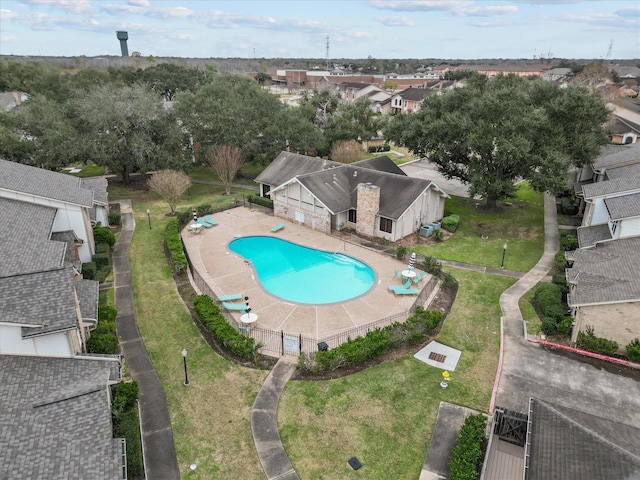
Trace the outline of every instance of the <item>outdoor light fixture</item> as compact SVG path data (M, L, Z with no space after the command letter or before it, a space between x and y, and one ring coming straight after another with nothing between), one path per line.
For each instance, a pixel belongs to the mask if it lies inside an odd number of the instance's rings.
M504 243L503 248L502 259L500 268L503 269L504 269L504 264L506 251L507 247L507 243Z
M183 384L187 387L190 383L188 379L187 364L186 358L187 356L187 350L183 348L182 353L181 351L183 358L184 370L185 376L185 380Z
M148 217L148 221L149 229L152 229L151 221L150 216L150 211L148 208L146 211Z

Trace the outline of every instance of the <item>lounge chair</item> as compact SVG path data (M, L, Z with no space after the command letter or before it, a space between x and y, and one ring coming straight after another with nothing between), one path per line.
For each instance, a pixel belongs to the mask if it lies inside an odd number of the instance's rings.
M218 225L218 222L210 217L209 215L206 215L204 218L207 222L213 226Z
M223 307L231 311L231 310L236 311L243 311L247 308L246 304L237 304L225 302L222 302Z
M198 223L202 224L205 228L210 228L214 226L214 224L212 224L209 222L203 217L198 219Z
M398 295L416 295L420 292L419 291L418 289L410 289L401 288L394 290L394 293Z
M423 272L421 272L417 274L416 277L413 278L413 283L416 284L420 282L425 276L425 273Z
M271 232L277 232L285 227L283 223L279 223L271 229Z
M402 274L396 269L394 269L394 278L402 278Z
M237 300L239 300L243 298L243 294L231 294L229 295L217 296L217 300L221 302Z

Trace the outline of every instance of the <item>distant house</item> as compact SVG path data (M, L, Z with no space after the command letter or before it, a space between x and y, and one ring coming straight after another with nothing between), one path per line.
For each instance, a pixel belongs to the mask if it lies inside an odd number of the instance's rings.
M338 89L341 94L343 103L350 104L361 98L367 98L371 103L371 109L377 113L385 114L390 112L390 104L391 94L374 85L360 82L345 82L338 85Z
M0 436L0 479L82 479L127 480L125 439L113 437L109 386L121 381L119 360L114 358L93 357L81 358L49 358L36 356L0 355L0 424L2 432Z
M286 152L282 152L256 179L260 186L261 195L269 195L274 202L274 215L329 234L334 230L353 228L358 234L396 241L417 231L422 225L439 220L443 217L445 199L449 196L431 181L407 177L392 161L385 157L358 162L348 165Z
M640 125L634 123L615 115L614 114L612 123L609 126L609 130L613 144L630 144L639 142L640 134Z
M431 91L424 88L408 88L395 94L391 100L391 108L393 113L404 113L417 112L420 110L422 102Z
M0 159L0 198L12 199L20 202L41 205L53 209L55 213L51 232L60 232L71 231L78 240L77 247L79 258L82 262L90 262L95 250L91 226L98 222L108 227L108 215L107 180L101 177L83 179L69 175L50 171Z

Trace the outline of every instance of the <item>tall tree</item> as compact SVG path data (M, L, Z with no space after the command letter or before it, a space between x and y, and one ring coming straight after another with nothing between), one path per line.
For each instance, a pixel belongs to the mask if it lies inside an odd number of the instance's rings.
M361 97L351 104L343 104L339 105L335 112L329 117L325 131L325 135L329 144L332 145L336 142L340 141L361 139L367 141L371 138L377 135L381 116L371 109L371 100Z
M174 101L177 92L182 91L189 91L194 92L202 85L206 82L206 74L201 70L195 69L169 63L163 63L146 68L140 75L140 79L146 83L166 101Z
M139 85L120 87L109 84L89 91L77 98L75 106L77 114L86 129L86 135L93 144L96 163L107 167L119 175L124 183L128 185L130 173L162 168L185 169L188 165L188 153L185 135L172 112L164 109L161 101L147 86Z
M157 193L169 204L171 213L174 216L178 201L191 184L189 176L182 172L166 169L168 170L161 170L153 174L148 181L149 188Z
M531 81L510 75L492 79L473 78L468 86L425 98L420 111L414 114L396 116L386 125L385 138L408 148L414 153L438 165L438 170L448 178L456 178L469 185L470 195L484 197L489 207L495 207L498 200L510 197L515 193L514 183L518 179L529 180L536 190L557 193L563 188L566 172L572 165L581 166L591 162L607 139L603 126L610 114L602 97L578 87L561 88L553 83L540 80Z
M231 195L231 186L234 179L244 163L244 158L241 150L238 146L224 144L214 146L210 146L205 149L205 158L207 162L217 173L225 188L226 195Z

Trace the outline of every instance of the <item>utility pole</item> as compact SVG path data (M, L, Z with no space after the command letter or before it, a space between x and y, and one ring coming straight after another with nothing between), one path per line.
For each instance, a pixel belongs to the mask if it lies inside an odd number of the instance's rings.
M328 34L326 37L326 63L325 68L328 72L329 68L329 54L330 42L330 38Z

